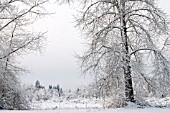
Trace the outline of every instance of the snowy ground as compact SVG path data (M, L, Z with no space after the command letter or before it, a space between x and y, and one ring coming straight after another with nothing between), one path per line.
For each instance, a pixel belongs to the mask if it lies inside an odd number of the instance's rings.
M101 99L97 99L93 98L89 99L85 98L75 98L67 100L68 99L60 98L54 98L44 101L43 100L39 101L33 101L32 104L32 109L37 110L49 110L66 109L103 109L105 105L105 101ZM148 98L144 99L144 106L137 105L133 103L128 103L128 106L124 107L127 109L132 108L134 109L141 108L149 109L154 108L169 108L170 110L170 97L165 97L167 98Z
M70 99L69 100L61 98L52 98L52 99L44 101L33 101L32 105L32 109L37 110L47 110L64 109L103 109L105 105L105 101L101 99L97 99L93 98L89 99L84 98ZM170 97L165 97L167 98L148 98L144 99L144 105L147 105L145 106L142 107L149 108L151 107L160 108L170 108ZM128 103L128 107L127 105L126 108L140 108L143 106L135 105L137 104Z
M36 110L20 111L16 111L0 110L0 113L170 113L170 97L166 97L168 98L154 98L146 99L146 103L149 103L150 106L140 107L137 105L133 103L128 103L128 106L127 106L123 108L107 109L103 109L103 107L102 100L90 99L82 99L84 98L65 100L55 99L44 101L35 102L33 103L35 108L33 109L44 109L42 110Z
M170 109L170 97L162 98L153 98L155 97L146 99L146 102L152 107L169 107Z
M73 99L68 100L62 99L55 99L55 98L50 100L44 101L40 101L36 102L38 101L33 102L32 109L38 110L42 109L40 110L47 110L62 109L88 109L101 108L99 109L103 108L103 100L97 99L83 99L85 98Z
M103 108L103 100L97 99L89 99L81 98L75 99L75 98L67 100L68 99L58 98L54 98L49 100L43 101L34 101L32 107L36 110L20 111L15 110L17 111L0 110L0 113L170 113L170 97L166 97L168 98L153 98L145 99L146 104L150 105L148 106L144 106L142 107L137 105L133 103L128 103L128 106L124 107L124 108L106 109Z
M141 109L137 108L139 109L125 108L118 108L116 109L66 109L50 110L41 110L25 111L0 111L0 113L170 113L170 109L168 108L162 109L164 108L149 108Z

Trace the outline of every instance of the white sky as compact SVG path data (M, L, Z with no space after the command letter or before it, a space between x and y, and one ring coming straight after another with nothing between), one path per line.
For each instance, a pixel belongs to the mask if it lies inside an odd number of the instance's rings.
M88 78L90 78L91 77L86 77L86 81L82 75L81 74L79 66L75 57L75 53L77 53L81 54L83 50L83 40L80 35L79 33L74 26L75 25L73 17L73 10L67 6L63 6L53 5L52 4L48 7L51 11L51 9L56 12L55 14L43 19L36 24L35 31L46 31L48 30L47 36L47 40L45 48L42 54L28 54L27 56L23 56L20 61L25 67L31 71L30 73L22 77L23 82L31 84L34 84L36 80L40 80L41 84L47 86L51 84L54 85L60 84L63 89L74 89L81 86L86 83ZM170 14L170 10L169 3L170 5L170 0L160 0L160 4L159 4L165 11L169 16Z

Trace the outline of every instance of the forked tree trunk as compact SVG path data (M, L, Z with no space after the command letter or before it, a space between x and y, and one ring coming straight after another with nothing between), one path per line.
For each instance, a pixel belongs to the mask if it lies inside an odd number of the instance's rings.
M123 70L124 68L124 73L125 87L125 91L126 101L128 101L135 102L134 97L133 87L132 83L131 68L130 63L129 48L128 38L127 34L127 30L125 16L125 0L121 0L120 2L121 8L121 17L122 15L121 19L122 29L121 31L123 43L124 43L123 48L124 55L123 58L124 66Z

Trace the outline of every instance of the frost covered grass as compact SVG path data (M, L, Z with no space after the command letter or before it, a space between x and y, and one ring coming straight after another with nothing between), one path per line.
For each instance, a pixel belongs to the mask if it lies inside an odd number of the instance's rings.
M25 111L0 111L0 113L170 113L170 109L168 108L163 109L161 108L152 108L138 109L134 108L136 109L130 108L118 108L116 109L65 109L49 110L41 110Z

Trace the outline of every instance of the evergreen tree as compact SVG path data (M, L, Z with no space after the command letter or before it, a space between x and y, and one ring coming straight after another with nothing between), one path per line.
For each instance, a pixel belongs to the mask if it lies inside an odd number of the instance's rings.
M41 86L39 81L38 79L35 83L35 87L37 88L41 88Z

